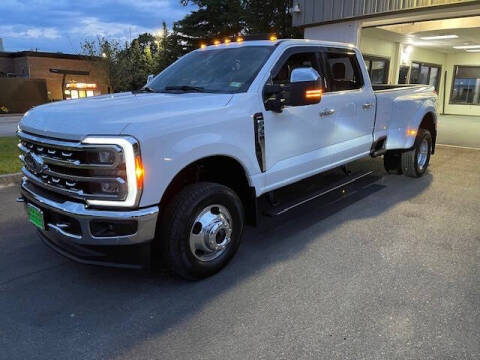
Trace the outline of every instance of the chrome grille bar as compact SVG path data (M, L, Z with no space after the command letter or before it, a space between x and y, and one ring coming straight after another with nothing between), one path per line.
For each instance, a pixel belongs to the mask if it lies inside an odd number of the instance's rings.
M45 189L70 197L83 200L93 199L98 200L121 201L125 199L128 191L126 181L125 166L123 162L123 153L121 147L114 145L89 145L71 141L63 141L39 136L19 131L17 134L20 140L18 147L21 152L20 159L24 164L22 171L28 180ZM101 163L100 152L106 152L110 161L106 163ZM108 187L116 190L109 193ZM106 191L104 185L108 185Z

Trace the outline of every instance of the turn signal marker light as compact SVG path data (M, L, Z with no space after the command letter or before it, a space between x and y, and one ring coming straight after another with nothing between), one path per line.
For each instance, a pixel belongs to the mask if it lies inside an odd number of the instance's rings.
M417 134L417 130L413 129L409 129L407 132L407 135L410 136L416 136Z
M322 90L320 89L317 89L313 90L307 90L306 93L306 98L309 99L317 98L321 98L322 94Z
M143 184L144 174L145 174L142 162L140 157L138 155L135 159L135 173L137 184L137 188L140 189L142 188Z

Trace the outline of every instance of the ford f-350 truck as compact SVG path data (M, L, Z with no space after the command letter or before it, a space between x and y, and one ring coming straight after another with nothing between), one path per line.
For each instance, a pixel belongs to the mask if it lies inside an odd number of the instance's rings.
M151 80L138 91L49 104L36 107L24 115L18 129L20 157L24 164L20 200L24 202L31 222L36 225L44 242L65 256L84 263L137 267L157 262L165 264L175 273L187 279L200 279L214 274L226 265L238 249L245 223L255 223L259 216L260 202L286 186L364 157L384 156L385 169L412 177L420 177L425 173L434 150L437 131L436 94L431 86L372 86L361 53L353 45L309 40L275 40L271 41L240 41L203 47L184 56Z

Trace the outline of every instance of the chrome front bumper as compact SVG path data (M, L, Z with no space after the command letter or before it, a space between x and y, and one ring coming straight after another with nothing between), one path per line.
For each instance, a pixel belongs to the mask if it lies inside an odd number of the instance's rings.
M44 241L59 252L68 257L81 262L105 265L113 265L138 267L139 264L124 259L132 249L142 249L141 254L145 255L146 248L150 249L150 243L155 237L158 214L159 210L158 206L134 210L123 210L119 211L92 209L86 208L83 203L66 200L64 198L46 193L24 178L21 187L21 194L25 202L34 205L45 213L45 230L39 230ZM137 225L131 233L114 236L95 236L92 232L92 226L93 222L107 224L121 224L128 223ZM112 254L122 252L121 265L117 263Z

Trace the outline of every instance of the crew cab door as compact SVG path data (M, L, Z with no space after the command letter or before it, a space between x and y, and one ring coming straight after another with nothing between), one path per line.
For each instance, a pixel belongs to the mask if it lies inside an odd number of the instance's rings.
M332 117L335 129L332 140L335 145L336 161L347 161L348 159L368 154L372 145L375 116L376 99L370 84L368 75L359 60L360 53L348 48L322 48L322 55L320 59L323 64L326 85L321 103L322 112L327 113Z
M292 182L306 174L314 172L319 165L314 159L318 157L315 152L322 147L334 144L335 117L321 117L320 113L324 107L321 102L316 104L299 106L285 106L281 113L270 111L264 111L265 151L265 186L273 188ZM290 48L285 51L271 71L271 83L278 85L282 84L286 85L290 84L290 75L295 68L302 67L312 67L323 77L319 61L319 47L307 47L303 46Z

